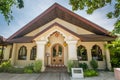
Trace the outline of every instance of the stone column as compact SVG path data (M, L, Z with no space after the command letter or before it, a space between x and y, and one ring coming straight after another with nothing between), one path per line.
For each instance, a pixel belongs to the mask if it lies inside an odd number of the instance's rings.
M107 65L105 66L107 66L109 70L111 70L111 66L110 59L110 54L109 49L106 49L106 59Z
M44 59L45 55L45 47L46 41L39 41L35 42L37 43L37 55L36 60L42 60L42 71L41 69L42 73L45 69L45 63Z
M76 48L77 41L66 41L68 44L68 60L77 60L77 46Z
M17 54L16 49L16 44L14 42L12 49L12 50L11 63L13 65L15 65L15 56L17 55L16 52Z
M5 47L4 56L4 60L8 60L9 58L11 47L11 45L7 45L6 49Z

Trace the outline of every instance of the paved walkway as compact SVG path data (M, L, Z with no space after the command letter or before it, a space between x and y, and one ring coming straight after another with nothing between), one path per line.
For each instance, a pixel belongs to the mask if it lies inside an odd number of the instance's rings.
M70 77L67 73L63 72L55 72L49 73L51 72L45 72L47 73L33 74L14 74L4 73L0 73L0 80L115 80L114 75L112 72L100 72L100 75L98 77L94 77L81 79L74 79L70 78Z
M95 77L86 77L82 79L72 79L71 77L71 80L115 80L114 73L112 72L100 72L99 76Z

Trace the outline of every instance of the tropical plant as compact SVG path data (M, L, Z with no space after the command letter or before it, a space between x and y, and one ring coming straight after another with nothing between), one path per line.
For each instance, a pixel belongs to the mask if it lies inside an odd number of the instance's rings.
M39 73L37 72L41 72L42 66L42 60L36 60L34 64L33 63L33 68L34 72Z
M78 60L82 60L86 61L87 59L87 51L84 46L80 45L79 47L78 45L77 52Z
M67 69L70 74L71 74L71 69L73 68L74 64L72 60L69 60L67 64Z
M79 61L77 60L73 60L73 68L78 68L79 66Z
M4 62L0 65L0 71L3 72L8 72L9 70L10 69L14 67L11 65L11 61L9 60Z
M88 69L88 65L85 63L79 63L79 67L82 68L84 69L82 70L87 70Z
M29 69L24 69L24 73L33 73L33 70Z
M33 73L33 64L31 64L25 67L24 68L24 73Z
M110 57L111 59L110 60L112 61L110 61L113 69L115 67L120 67L120 39L116 39L116 40L106 45L107 49L108 47L110 51Z
M95 70L97 70L98 66L98 62L96 60L92 59L90 62L91 67Z
M85 77L89 77L98 76L98 72L96 70L88 69L84 71L84 75Z
M11 73L24 73L24 68L18 68L12 67L14 68L10 68L8 72Z

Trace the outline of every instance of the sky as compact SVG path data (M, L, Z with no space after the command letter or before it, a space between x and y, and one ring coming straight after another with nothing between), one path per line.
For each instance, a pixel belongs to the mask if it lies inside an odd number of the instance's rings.
M13 13L12 14L14 18L11 22L10 25L8 25L4 18L2 14L0 14L0 35L6 38L10 37L13 34L21 28L25 26L28 23L39 15L55 3L57 3L68 9L72 11L72 8L70 4L69 6L69 0L24 0L24 8L20 9L19 9L14 6L12 9ZM103 8L96 10L92 15L88 15L85 11L86 10L81 10L75 11L73 12L85 18L98 25L109 31L112 31L114 27L114 22L115 24L116 19L108 19L105 14L112 10L113 10L113 6L111 5L107 5L109 6L106 6Z

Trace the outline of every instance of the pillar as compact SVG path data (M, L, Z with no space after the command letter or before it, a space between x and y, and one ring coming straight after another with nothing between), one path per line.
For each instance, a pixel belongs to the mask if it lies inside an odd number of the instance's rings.
M106 65L109 70L111 70L111 66L110 59L110 54L109 49L106 49L106 60L107 64Z
M15 61L16 49L16 44L14 42L12 49L12 51L11 62L12 65L15 65Z
M8 60L9 58L10 53L11 45L7 45L6 49L5 47L4 56L4 60Z
M77 60L77 46L76 48L77 41L66 41L68 44L68 60Z
M44 59L45 55L45 47L46 41L38 41L36 42L37 46L37 53L36 60L42 60L42 71L41 69L42 73L45 69L45 63Z

